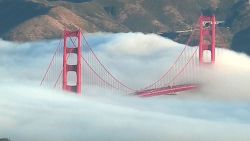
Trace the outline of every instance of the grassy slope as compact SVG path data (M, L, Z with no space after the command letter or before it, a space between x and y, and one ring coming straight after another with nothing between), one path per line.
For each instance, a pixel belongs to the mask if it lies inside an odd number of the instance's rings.
M27 20L40 15L46 14L50 9L51 8L47 6L42 4L35 3L28 1L20 1L4 0L0 0L0 10L1 8L0 15L0 35L2 35L10 30L19 24L21 24Z
M25 34L32 34L40 26L47 25L40 29L32 39L28 37L22 40L34 40L33 39L50 38L57 37L56 32L60 31L57 25L64 26L71 21L63 21L59 11L50 11L56 6L60 6L69 10L69 12L62 10L70 15L70 11L74 16L74 21L82 22L86 30L91 32L98 31L123 32L132 31L148 32L171 31L186 29L194 23L196 22L202 10L208 9L210 6L209 0L63 0L65 1L57 0L0 0L0 36L9 39L15 40L14 36L25 36ZM238 51L249 52L248 44L250 44L249 30L250 26L250 5L248 4L248 0L220 0L219 7L216 11L217 20L226 20L226 26L230 26L230 30L225 32L226 40L231 41L232 37L232 48ZM50 24L46 24L48 19L51 20ZM76 26L83 26L79 22ZM31 26L33 21L36 26ZM66 18L66 20L70 20L70 18ZM155 25L157 21L159 25ZM35 29L30 29L31 27Z

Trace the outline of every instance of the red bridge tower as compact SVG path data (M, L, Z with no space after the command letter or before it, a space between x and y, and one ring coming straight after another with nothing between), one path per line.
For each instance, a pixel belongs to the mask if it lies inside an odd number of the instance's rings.
M200 37L199 54L199 60L201 64L206 63L214 63L215 61L215 56L216 38L216 19L214 15L212 16L201 16L199 21L200 25ZM211 52L211 59L207 62L204 61L204 51L207 50Z
M64 34L64 44L63 63L63 90L71 92L74 92L80 95L81 93L82 95L82 63L81 59L82 53L82 46L81 48L82 41L82 34L80 30L76 31L66 31L65 29ZM68 83L69 80L68 75L69 72L74 72L75 76L76 74L76 79L73 85ZM77 56L76 60L77 59L76 64L69 64L68 62L69 56L71 54L76 54ZM72 39L72 38L77 39L75 43ZM69 42L70 43L71 41L72 45L70 46Z

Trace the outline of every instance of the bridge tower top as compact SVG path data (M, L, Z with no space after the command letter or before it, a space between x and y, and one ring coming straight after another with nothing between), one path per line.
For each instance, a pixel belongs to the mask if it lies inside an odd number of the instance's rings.
M82 62L81 58L82 54L82 33L80 30L74 31L69 31L65 30L64 33L64 40L63 59L63 87L62 85L63 90L71 92L74 92L80 95L81 93L82 95ZM72 73L75 77L73 78L76 78L73 83L70 84L69 81L69 73ZM71 56L71 54L76 54L75 57ZM72 40L75 39L74 41Z
M199 22L200 28L200 37L199 54L199 60L201 64L208 63L212 63L212 65L215 61L215 57L216 39L216 24L217 24L215 15L211 16L200 16ZM210 51L211 55L210 56L210 60L206 60L205 62L204 52L206 51Z

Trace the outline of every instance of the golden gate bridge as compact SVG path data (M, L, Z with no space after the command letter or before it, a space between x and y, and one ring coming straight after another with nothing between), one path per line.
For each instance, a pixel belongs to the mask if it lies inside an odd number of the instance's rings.
M218 34L216 26L217 23L215 16L200 16L199 20L192 28L200 30L193 30L186 44L173 64L159 79L142 88L133 88L123 82L112 74L97 56L80 30L72 31L65 30L63 41L61 40L53 56L40 85L55 88L60 88L66 91L76 93L80 95L88 93L87 89L101 88L123 93L136 95L142 97L147 97L163 95L173 95L179 92L188 91L196 89L202 85L199 80L199 74L202 73L200 67L206 65L213 65L215 62L215 49L217 46L217 38Z

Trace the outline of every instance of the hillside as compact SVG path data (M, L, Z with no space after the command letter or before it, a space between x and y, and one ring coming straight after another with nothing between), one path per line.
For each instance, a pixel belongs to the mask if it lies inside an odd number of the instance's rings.
M250 25L250 7L247 0L162 0L0 0L0 28L0 37L7 40L22 41L27 41L45 39L55 38L59 37L65 28L72 29L80 28L88 32L95 32L99 31L108 32L129 32L160 33L158 32L171 33L178 30L189 29L197 20L201 13L208 13L213 10L219 20L225 20L225 24L224 27L229 27L228 30L223 31L225 35L228 44L231 44L233 49L249 53L250 48L246 45L250 43L249 31ZM184 39L174 39L181 42ZM238 43L244 43L244 45L240 44Z

